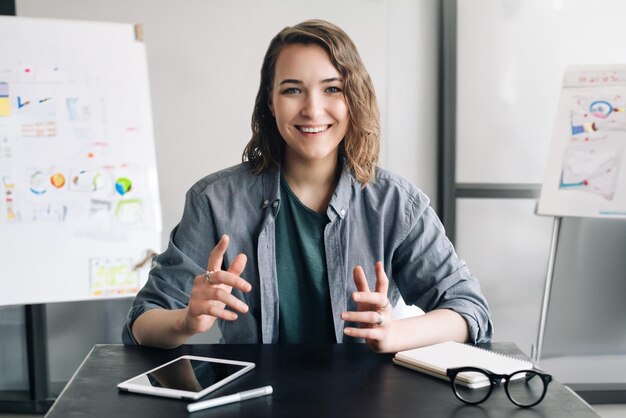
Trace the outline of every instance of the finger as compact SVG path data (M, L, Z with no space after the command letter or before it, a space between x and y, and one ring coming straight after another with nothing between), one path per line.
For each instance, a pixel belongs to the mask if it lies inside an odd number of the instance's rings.
M192 321L200 321L200 319L206 315L227 320L234 320L239 316L234 312L225 309L225 303L218 300L210 300L217 297L213 292L207 292L210 290L219 289L216 287L199 286L193 290L190 299L188 306L188 313L191 318L196 318ZM205 330L211 327L209 326L205 328Z
M389 280L387 276L382 262L378 261L375 265L376 279L376 292L379 294L384 295L384 298L378 305L379 310L383 310L387 308L390 302L387 296L389 284Z
M189 309L193 316L197 316L205 314L227 319L230 316L235 319L232 315L224 315L220 313L227 306L238 312L245 313L249 311L249 307L242 301L230 293L230 289L226 289L220 286L202 286L193 290L189 304Z
M361 266L356 266L353 270L353 277L356 287L359 292L369 292L369 288L364 271Z
M238 275L232 273L228 271L215 271L211 273L211 278L209 284L209 288L215 287L215 285L225 285L234 288L238 289L244 292L249 292L251 289L251 285L245 280ZM197 276L195 280L201 279L201 282L195 284L205 284L205 278L204 273L203 275Z
M382 262L378 261L375 265L376 279L376 292L387 295L388 289L389 281L384 269ZM381 307L385 305L384 302Z
M235 258L228 269L228 272L235 274L239 276L242 274L245 268L247 261L247 257L244 253L239 253Z
M207 265L207 271L216 271L221 270L224 255L228 247L229 243L229 235L224 234L210 253Z
M372 328L361 328L347 327L343 329L345 334L351 337L358 338L362 338L366 340L379 340L383 339L385 334L382 328L378 327Z
M208 309L206 313L208 315L218 318L231 321L235 320L239 317L236 313L225 309L219 306L211 304Z
M241 276L245 268L247 261L247 257L244 253L240 253L231 264L228 270L228 272L237 276ZM249 292L252 287L248 282L243 279L239 277L240 280L236 280L236 283L233 287L245 292Z
M342 312L341 317L344 321L355 322L362 324L366 324L370 326L378 325L381 318L382 313L375 311L364 311L358 312L352 311ZM383 321L384 323L384 316Z
M210 300L220 302L224 305L242 313L246 313L249 309L247 305L239 299L231 294L230 292L220 288L214 287L207 290ZM214 306L213 303L209 305ZM217 305L221 308L224 307Z
M373 292L353 292L352 297L355 302L368 304L373 305L366 310L382 309L388 303L388 299L386 295L381 293Z

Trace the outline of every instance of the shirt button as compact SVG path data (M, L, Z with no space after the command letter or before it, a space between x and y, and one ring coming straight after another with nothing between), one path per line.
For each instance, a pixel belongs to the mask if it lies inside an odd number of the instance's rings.
M278 201L274 201L272 205L273 205L274 208L277 208L279 204Z
M346 213L345 209L341 209L340 212L340 213L342 216L345 215L345 211Z
M263 205L266 206L269 204L269 200L264 200Z

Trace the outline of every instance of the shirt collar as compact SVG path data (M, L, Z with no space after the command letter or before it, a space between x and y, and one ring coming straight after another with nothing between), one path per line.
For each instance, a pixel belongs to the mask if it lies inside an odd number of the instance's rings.
M270 169L262 174L263 189L262 198L262 208L264 209L276 202L275 206L273 207L277 207L280 200L280 171L275 169Z
M346 164L345 157L340 161L343 167L335 190L330 200L327 214L331 220L334 218L333 213L343 219L347 214L352 193L352 189L356 181L353 174L349 168L348 164Z
M352 188L357 181L345 161L345 157L343 157L340 162L342 169L337 185L329 203L327 214L332 221L338 215L342 220L348 212ZM271 205L278 207L280 199L280 170L270 169L263 174L263 195L262 208L266 208Z

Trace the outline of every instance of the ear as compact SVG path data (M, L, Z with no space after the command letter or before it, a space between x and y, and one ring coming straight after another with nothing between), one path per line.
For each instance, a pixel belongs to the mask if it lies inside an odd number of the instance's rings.
M275 113L273 103L271 95L268 100L268 106L273 117L275 117Z

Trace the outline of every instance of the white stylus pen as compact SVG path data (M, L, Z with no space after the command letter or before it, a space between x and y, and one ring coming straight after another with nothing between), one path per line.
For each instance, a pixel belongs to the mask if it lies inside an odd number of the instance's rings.
M219 406L237 402L255 398L272 394L274 389L269 385L267 386L258 388L212 399L193 403L187 405L188 412L193 412Z

